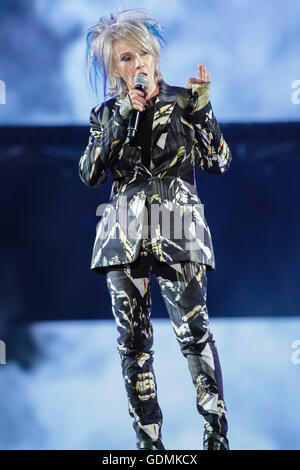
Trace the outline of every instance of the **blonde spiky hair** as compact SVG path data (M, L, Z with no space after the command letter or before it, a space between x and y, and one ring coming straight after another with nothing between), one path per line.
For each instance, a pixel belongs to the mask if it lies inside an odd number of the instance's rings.
M119 93L121 97L125 97L128 92L126 84L122 78L118 78L113 75L114 66L113 47L114 40L135 39L144 49L155 57L157 64L155 70L155 77L158 82L162 77L158 63L160 59L160 46L166 42L160 33L162 28L158 22L144 9L140 8L123 10L119 9L119 13L116 15L111 14L106 17L101 17L97 23L85 30L88 31L86 38L87 45L86 50L87 74L92 88L94 88L97 95L97 82L99 77L98 70L102 76L104 97L105 100L107 95L112 96ZM110 84L109 93L106 93L107 77Z

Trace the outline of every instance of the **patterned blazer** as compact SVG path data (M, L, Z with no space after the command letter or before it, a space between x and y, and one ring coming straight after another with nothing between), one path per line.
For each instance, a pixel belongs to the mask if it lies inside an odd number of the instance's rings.
M159 92L155 103L151 142L151 155L150 168L146 168L142 161L141 148L127 139L128 120L123 119L119 113L119 109L122 99L119 95L93 108L90 114L90 135L88 143L79 161L79 176L84 183L91 187L98 187L106 182L111 170L113 179L109 202L98 206L96 215L103 215L97 226L90 269L105 275L105 267L132 262L137 258L142 238L151 237L153 254L159 261L174 262L189 260L206 264L209 271L215 269L215 260L210 230L205 218L203 206L198 195L195 180L195 164L202 169L211 173L221 175L228 170L232 158L230 150L220 130L209 99L209 83L193 84L191 90L182 87L170 86L162 80L159 83Z

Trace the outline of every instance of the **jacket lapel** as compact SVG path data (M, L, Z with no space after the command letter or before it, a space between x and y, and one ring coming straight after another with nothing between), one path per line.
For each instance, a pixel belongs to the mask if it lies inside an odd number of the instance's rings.
M172 113L176 103L176 96L173 88L161 79L159 82L159 93L156 99L154 107L154 114L152 127L151 146L151 150L157 145L160 149L164 149L167 133L169 128L168 125L170 121ZM116 104L120 105L123 99L118 95L116 102ZM154 166L152 158L151 157L150 167L151 171ZM149 171L147 168L146 170L148 173Z
M176 97L172 90L172 88L165 82L162 79L159 83L159 94L155 102L154 115L152 129L152 149L156 145L160 137L165 133L164 131L170 121L172 112L175 106L176 102Z

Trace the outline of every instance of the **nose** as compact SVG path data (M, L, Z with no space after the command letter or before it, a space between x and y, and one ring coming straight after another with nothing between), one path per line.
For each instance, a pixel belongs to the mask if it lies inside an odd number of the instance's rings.
M139 57L136 57L136 62L135 60L136 66L136 70L140 70L140 69L142 70L144 66L143 61L143 59Z

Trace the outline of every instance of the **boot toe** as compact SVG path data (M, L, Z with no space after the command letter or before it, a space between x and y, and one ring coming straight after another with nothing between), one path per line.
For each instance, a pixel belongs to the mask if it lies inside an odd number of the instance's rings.
M230 450L229 447L228 439L225 437L219 434L215 433L210 433L206 432L204 433L203 444L203 450Z
M165 449L161 440L162 439L154 440L150 438L148 439L142 439L138 440L136 444L138 449L141 450L165 450Z

